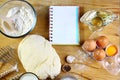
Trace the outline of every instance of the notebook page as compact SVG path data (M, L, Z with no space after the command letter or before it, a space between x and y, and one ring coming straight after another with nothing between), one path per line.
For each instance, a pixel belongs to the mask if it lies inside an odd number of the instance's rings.
M52 21L52 31L51 35L52 33L51 37L52 37L51 43L54 44L66 44L64 45L69 44L79 44L79 34L78 19L78 11L79 9L78 8L80 7L76 6L52 6L49 8L52 8L52 15L53 13L52 18L53 18Z

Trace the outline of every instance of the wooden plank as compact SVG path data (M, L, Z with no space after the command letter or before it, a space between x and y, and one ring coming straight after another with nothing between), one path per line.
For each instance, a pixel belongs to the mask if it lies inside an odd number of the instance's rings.
M30 34L38 34L45 37L47 40L49 36L48 34L49 34L48 30L49 26L48 11L48 7L51 5L73 5L71 6L76 5L81 7L80 12L80 17L87 11L92 9L101 8L107 9L112 11L120 15L120 0L86 0L26 0L29 2L33 5L37 13L37 23L34 29ZM87 66L85 71L79 70L78 69L73 67L72 71L70 73L74 75L82 76L82 79L85 80L120 80L119 74L118 76L110 75L107 71L102 68L98 69ZM117 33L120 31L115 31L120 29L119 27L120 23L119 23L120 21L116 21L106 27L105 27L104 31L103 31L98 34L104 34L108 36L110 40L116 44L120 43L119 42L119 35L120 33ZM52 46L55 48L61 59L62 64L65 64L65 57L68 55L73 55L77 53L77 51L81 49L81 45L77 46ZM5 36L2 34L0 34L0 47L3 47L9 45L13 46L16 49L16 51L19 44L19 42L25 37L17 38L18 39L9 38ZM80 22L79 23L81 44L92 35L95 35L95 33L93 33L89 30L87 25ZM25 71L22 66L20 62L18 63L20 71L19 73L24 72L26 72ZM18 73L14 73L14 74L9 75L5 77L5 79L9 79L12 76L16 75ZM1 0L0 2L0 6L1 5L8 0ZM61 71L61 75L63 75L67 74ZM115 40L117 39L118 41Z

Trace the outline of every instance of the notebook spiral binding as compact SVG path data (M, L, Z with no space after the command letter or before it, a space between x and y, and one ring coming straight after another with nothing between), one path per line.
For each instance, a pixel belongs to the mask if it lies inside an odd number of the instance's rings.
M53 8L51 7L49 7L49 41L52 42L53 40L52 41L53 35L52 37L53 33L51 32L53 32L52 28L53 30Z

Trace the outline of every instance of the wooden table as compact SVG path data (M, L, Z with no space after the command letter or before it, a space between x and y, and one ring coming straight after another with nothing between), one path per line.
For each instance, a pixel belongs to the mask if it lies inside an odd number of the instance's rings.
M48 7L52 5L72 5L72 6L76 5L81 7L80 12L80 17L88 10L99 8L104 8L112 11L119 15L120 15L120 0L26 0L28 1L33 5L37 13L37 23L33 31L28 34L38 34L45 37L47 39L48 39L49 29L48 31L49 26L48 11ZM77 51L81 49L81 44L82 44L84 40L88 39L92 33L88 28L88 26L84 24L79 22L80 34L80 41L81 39L80 45L76 46L52 46L55 48L59 55L61 59L61 63L64 64L65 62L65 57L68 55L74 55L78 52ZM72 71L71 73L73 73L77 75L82 77L82 80L120 80L119 74L118 76L110 75L107 71L102 68L100 68L98 69L87 66L89 70L81 72L81 70L78 71L77 69ZM2 34L0 34L0 47L9 46L7 45L13 46L17 51L17 48L20 42L24 37L18 38L9 38L5 36ZM119 20L118 20L109 25L111 27L104 29L106 30L100 33L102 33L107 34L112 41L114 42L114 37L117 38L119 38L120 36L119 36L120 33L117 33L115 31L120 29L120 27L117 27L120 25ZM5 80L6 80L10 78L12 76L17 74L15 73L9 75L2 79ZM20 72L25 72L21 64L19 64ZM7 0L6 0L1 0L0 3L1 6ZM61 71L61 75L67 74L65 73ZM113 27L113 26L117 26L115 30ZM111 34L108 33L113 32L113 34ZM118 42L114 44L119 44L119 42ZM119 34L117 35L115 34Z

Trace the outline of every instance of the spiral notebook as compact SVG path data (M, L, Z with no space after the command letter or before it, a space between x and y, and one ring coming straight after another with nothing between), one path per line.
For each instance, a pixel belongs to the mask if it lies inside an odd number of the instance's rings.
M49 9L49 20L50 18L49 23L49 39L51 43L55 45L55 44L58 45L78 45L79 43L79 31L78 20L79 22L78 18L79 12L79 7L77 6L50 6Z

